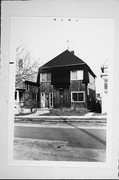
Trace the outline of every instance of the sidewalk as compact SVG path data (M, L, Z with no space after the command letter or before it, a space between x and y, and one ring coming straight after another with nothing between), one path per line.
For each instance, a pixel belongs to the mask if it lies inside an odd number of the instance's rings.
M41 115L37 114L39 113L37 112L32 114L20 116L15 116L15 120L18 121L16 120L35 121L35 122L42 121L48 121L52 122L50 121L54 122L57 121L55 122L61 121L59 122L65 121L86 122L99 122L106 123L106 120L107 116L105 115L100 114L98 115L94 113L91 112L86 114L82 116L71 116L61 115L63 116L59 115L49 115L51 116L45 115L45 113Z

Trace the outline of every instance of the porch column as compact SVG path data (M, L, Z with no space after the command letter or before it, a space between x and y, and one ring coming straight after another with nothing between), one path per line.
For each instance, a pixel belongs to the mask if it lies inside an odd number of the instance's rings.
M17 89L17 101L19 104L19 91Z

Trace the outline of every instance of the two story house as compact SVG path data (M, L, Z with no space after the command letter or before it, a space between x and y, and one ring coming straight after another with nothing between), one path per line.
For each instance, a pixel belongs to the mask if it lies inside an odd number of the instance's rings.
M93 111L95 108L96 97L95 82L95 78L96 76L87 64L82 60L76 56L74 55L74 51L65 50L65 51L45 64L39 68L38 73L37 80L37 84L39 84L39 96L40 108L58 108L71 109L81 111L89 111L87 110Z

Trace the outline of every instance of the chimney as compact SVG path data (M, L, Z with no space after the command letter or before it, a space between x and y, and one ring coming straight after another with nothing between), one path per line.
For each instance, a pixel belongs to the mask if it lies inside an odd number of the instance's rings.
M69 52L74 55L74 51Z

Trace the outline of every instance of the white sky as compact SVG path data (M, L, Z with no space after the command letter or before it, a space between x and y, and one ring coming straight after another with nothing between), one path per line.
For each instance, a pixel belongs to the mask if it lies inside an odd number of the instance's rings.
M58 18L52 17L54 18L42 17L17 17L11 19L11 41L12 49L15 49L20 45L31 51L31 55L37 59L39 58L40 60L39 64L42 65L61 53L66 50L68 46L67 41L68 39L69 43L69 49L75 51L75 55L77 56L87 63L96 75L97 77L96 88L97 86L97 91L100 91L100 68L103 63L106 59L112 60L113 58L114 25L112 19L107 19L85 18Z

